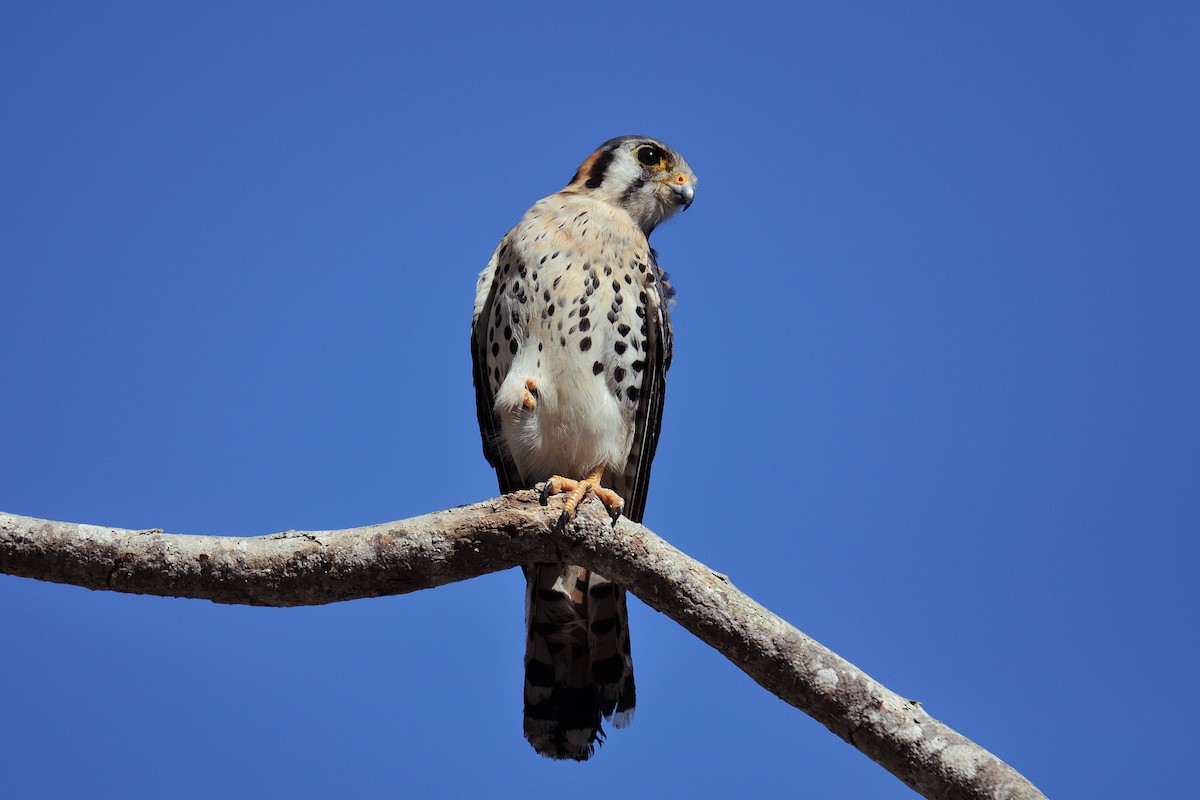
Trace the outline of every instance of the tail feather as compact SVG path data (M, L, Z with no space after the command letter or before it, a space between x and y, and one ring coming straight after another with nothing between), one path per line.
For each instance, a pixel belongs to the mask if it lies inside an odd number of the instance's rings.
M612 717L615 727L623 727L632 716L635 698L624 591L606 579L580 567L556 564L538 564L527 569L527 643L525 661L525 736L540 754L557 759L587 760L604 737L602 719Z
M591 674L601 701L601 710L604 718L612 717L615 728L625 727L631 719L635 704L635 694L625 594L623 589L597 573L592 572L588 574L587 593L588 597L587 612Z

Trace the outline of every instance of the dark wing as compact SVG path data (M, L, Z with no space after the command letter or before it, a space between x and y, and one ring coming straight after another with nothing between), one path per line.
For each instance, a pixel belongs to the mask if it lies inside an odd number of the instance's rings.
M494 398L488 373L488 362L486 350L488 326L491 324L497 286L493 278L498 259L494 255L476 291L486 297L473 319L471 340L472 368L476 399L477 415L485 458L495 468L500 492L505 494L524 488L517 470L503 443L499 422L494 412Z
M673 334L668 310L669 298L675 293L665 280L665 273L656 265L655 252L651 249L651 262L657 278L654 285L657 301L655 305L647 307L647 339L645 345L646 362L635 423L633 442L624 474L625 500L624 514L633 521L641 523L644 514L652 463L656 451L662 420L666 383L666 374L671 362L673 347Z

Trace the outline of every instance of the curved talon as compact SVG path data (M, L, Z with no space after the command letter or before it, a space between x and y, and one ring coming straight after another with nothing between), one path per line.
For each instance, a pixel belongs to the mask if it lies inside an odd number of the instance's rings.
M547 505L549 496L566 491L570 493L564 503L564 510L555 527L560 530L571 520L578 506L589 493L595 496L605 507L614 525L624 511L624 500L615 492L600 485L604 471L604 467L598 467L582 480L576 480L556 475L551 476L542 487L540 501L542 505Z
M624 500L617 494L611 490L597 486L592 489L592 493L603 503L614 525L623 512L624 506Z

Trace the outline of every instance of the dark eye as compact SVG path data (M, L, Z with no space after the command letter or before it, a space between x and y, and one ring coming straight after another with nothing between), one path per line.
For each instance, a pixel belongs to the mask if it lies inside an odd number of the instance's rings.
M656 166L660 164L664 158L664 152L658 147L651 145L646 145L639 148L636 152L636 156L641 163L648 166Z

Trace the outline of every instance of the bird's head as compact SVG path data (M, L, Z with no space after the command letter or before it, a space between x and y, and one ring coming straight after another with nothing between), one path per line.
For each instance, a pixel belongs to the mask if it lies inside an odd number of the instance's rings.
M662 142L643 136L625 136L608 140L584 161L566 189L595 196L625 209L647 236L660 223L676 211L688 208L693 201L696 177L682 156Z

